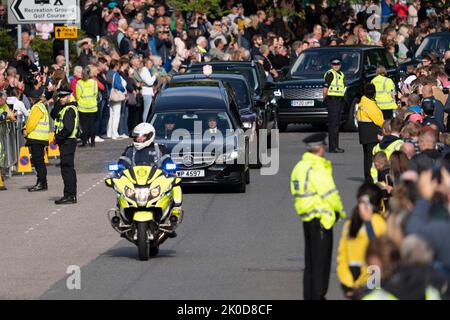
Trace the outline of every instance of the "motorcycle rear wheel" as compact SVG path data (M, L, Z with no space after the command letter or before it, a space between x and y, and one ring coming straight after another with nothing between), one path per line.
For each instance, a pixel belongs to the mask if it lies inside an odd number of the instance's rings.
M147 261L148 260L150 255L149 244L147 233L148 229L148 223L146 222L138 222L136 226L137 228L137 243L139 260L143 261Z

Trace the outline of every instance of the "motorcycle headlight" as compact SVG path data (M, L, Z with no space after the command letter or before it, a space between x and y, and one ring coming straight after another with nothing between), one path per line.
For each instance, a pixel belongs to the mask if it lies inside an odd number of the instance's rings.
M124 191L125 196L133 200L135 200L135 195L136 193L134 189L130 188L127 186L125 186Z
M159 196L161 192L161 190L160 186L158 186L150 190L150 194L152 198L155 198Z
M148 200L150 192L149 188L136 188L136 200L137 204L141 206L146 204Z

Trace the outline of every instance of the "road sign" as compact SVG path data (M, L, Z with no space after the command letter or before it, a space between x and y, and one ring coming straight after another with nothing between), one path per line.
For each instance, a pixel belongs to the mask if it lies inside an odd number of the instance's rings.
M78 31L77 27L71 26L72 27L64 26L58 26L60 27L55 27L55 38L58 39L77 39L78 37Z
M79 0L8 0L8 24L31 24L44 22L53 23L59 23L74 24L80 22L80 15Z

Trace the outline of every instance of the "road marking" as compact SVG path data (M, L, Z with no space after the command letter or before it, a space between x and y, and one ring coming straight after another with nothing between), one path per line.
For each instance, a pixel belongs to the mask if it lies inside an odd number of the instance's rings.
M62 210L67 208L67 205L63 205L63 206L58 208L49 215L49 216L44 218L44 220L39 223L36 224L35 227L31 227L27 230L23 232L26 234L27 234L34 230L41 225L45 223L45 221L48 221L51 216L51 215L55 215L62 211ZM107 178L110 176L108 175L107 174L106 178L101 178L97 183L93 185L85 191L78 195L78 197L81 197L88 193L94 188Z

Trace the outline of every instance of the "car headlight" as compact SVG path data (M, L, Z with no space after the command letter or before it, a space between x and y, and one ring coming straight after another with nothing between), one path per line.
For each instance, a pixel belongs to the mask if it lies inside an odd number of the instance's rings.
M148 201L149 196L150 192L149 188L136 188L136 196L135 194L137 204L140 205L145 205Z
M226 162L238 159L239 155L239 152L236 150L230 152L222 154L220 157L218 157L219 162L225 163Z
M133 200L135 200L135 195L136 193L134 189L130 188L127 186L125 186L124 191L125 196Z
M161 190L160 186L158 186L150 190L150 194L151 198L155 198L159 196L161 192Z
M251 129L253 125L251 122L243 122L243 125L244 129Z
M278 89L273 92L275 97L281 97L282 95L282 93L280 89Z

